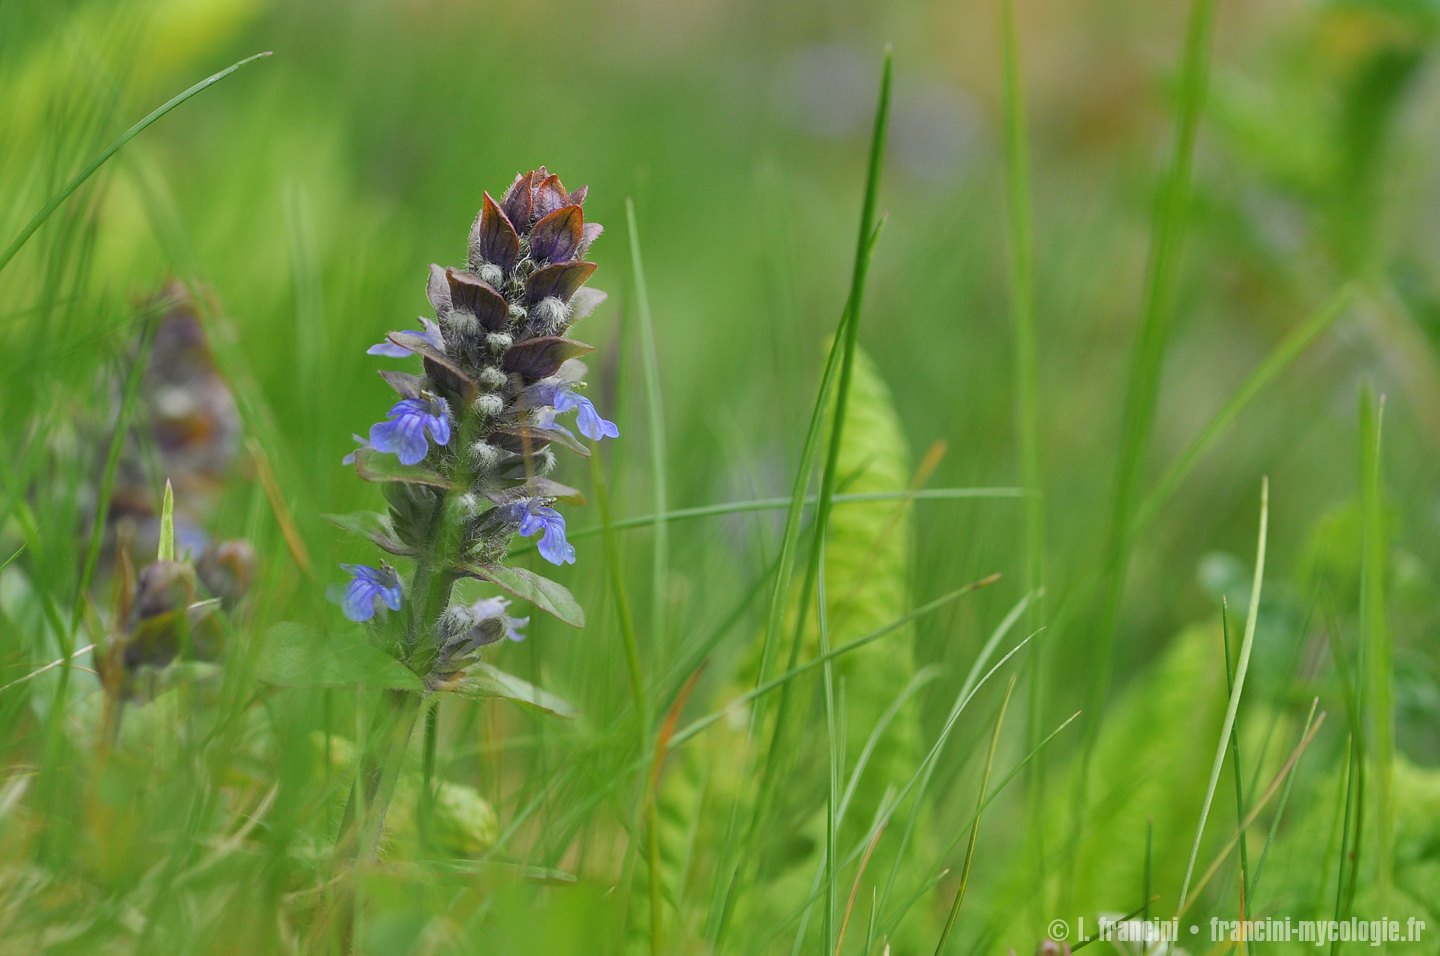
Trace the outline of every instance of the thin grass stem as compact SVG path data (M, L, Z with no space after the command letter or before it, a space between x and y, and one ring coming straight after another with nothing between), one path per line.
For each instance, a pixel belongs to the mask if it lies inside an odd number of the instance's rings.
M652 640L657 650L663 646L665 635L665 611L669 561L668 526L664 517L669 511L665 464L668 460L656 345L633 200L626 197L626 214L629 233L629 248L639 321L647 411L650 429L651 479L652 484L654 544L652 564L652 603L651 624Z
M108 146L51 198L0 255L0 271L2 271L37 230L73 193L130 140L172 110L210 86L224 79L242 67L258 59L270 56L272 52L266 51L246 58L192 86L166 102L128 129Z

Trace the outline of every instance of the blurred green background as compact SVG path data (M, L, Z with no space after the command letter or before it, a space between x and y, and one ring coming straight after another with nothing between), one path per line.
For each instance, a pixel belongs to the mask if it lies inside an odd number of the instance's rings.
M787 494L825 353L847 291L882 45L894 43L895 94L880 205L889 215L865 299L859 340L891 396L911 469L937 440L946 444L931 487L1018 486L997 12L994 3L874 2L324 0L0 1L0 240L8 241L72 173L156 103L247 54L274 50L145 131L67 203L0 276L0 457L36 439L64 444L67 423L109 401L95 380L129 353L139 325L135 306L176 275L213 293L217 353L295 518L314 571L300 574L245 454L208 524L215 535L258 537L265 597L257 622L328 619L322 588L369 551L326 525L319 514L376 507L379 494L338 463L390 401L364 348L423 313L427 265L458 263L480 198L540 163L590 191L585 213L608 229L591 253L610 301L573 333L601 349L591 364L591 395L622 432L607 458L617 519L653 512L649 430L623 204L634 197L657 340L670 508ZM1322 631L1356 632L1358 395L1367 380L1385 397L1383 462L1401 754L1419 767L1440 767L1436 574L1440 572L1440 100L1440 6L1431 0L1220 2L1210 92L1200 126L1190 221L1144 482L1148 487L1279 341L1353 279L1364 291L1338 322L1250 404L1135 545L1114 648L1118 697L1194 623L1214 624L1222 589L1243 613L1262 475L1270 478L1270 554L1255 677L1265 702L1306 710L1312 688L1341 723ZM1176 2L1019 0L1019 35L1032 146L1048 605L1060 606L1102 561L1157 181L1174 139L1174 87L1188 5ZM906 586L915 604L998 570L1002 582L915 624L913 662L947 667L921 695L920 733L932 739L977 649L1026 588L1019 499L916 502ZM650 530L627 532L623 551L648 672L660 674L684 642L719 625L774 555L779 513L671 525L664 630L650 628ZM503 647L498 662L576 700L597 738L622 715L628 696L599 536L578 540L579 566L558 572L596 622L582 633L535 619L526 645ZM1046 637L1045 726L1081 707L1098 640L1100 601L1089 601ZM1017 784L982 839L980 905L1008 913L1025 844L1024 799ZM84 477L75 475L76 503L40 514L50 550L16 565L69 603L77 578ZM698 717L744 682L746 647L764 618L753 610L723 643L691 706ZM579 861L583 885L564 900L526 903L594 927L616 918L603 897L612 863ZM519 921L500 919L495 951L590 951L582 928L514 942ZM9 692L10 765L37 763L33 703ZM11 602L6 674L55 657L19 626ZM968 929L966 948L1034 945L1040 923L1015 934ZM425 952L414 929L375 930L374 952ZM186 917L211 928L174 952L230 952L208 915ZM970 781L935 814L952 823L974 799ZM1203 777L1175 828L1185 853ZM1196 766L1209 766L1213 729L1190 739ZM473 746L474 726L458 719L447 747ZM588 489L587 468L566 460L559 478ZM1047 760L1062 767L1080 736L1058 739ZM572 529L598 523L593 505L568 511ZM1303 661L1300 691L1286 684L1293 648ZM982 750L988 716L960 732ZM1014 718L1011 762L1023 754L1023 719ZM1092 905L1129 909L1135 891Z

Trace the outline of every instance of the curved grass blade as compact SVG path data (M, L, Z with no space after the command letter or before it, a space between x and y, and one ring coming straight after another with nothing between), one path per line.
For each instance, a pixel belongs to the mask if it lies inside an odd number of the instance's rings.
M1254 803L1246 817L1207 869L1186 896L1182 895L1182 902L1176 913L1176 918L1182 917L1197 900L1209 881L1219 869L1239 840L1282 784L1287 779L1323 724L1326 717L1325 712L1321 712L1312 724L1307 725L1307 729L1298 745L1258 799Z
M253 61L271 55L270 50L246 58L188 88L165 103L131 127L104 150L53 196L0 255L0 272L12 260L19 250L43 224L74 192L124 145L163 116L192 97Z
M961 712L989 674L982 678L982 672L1000 643L1028 607L1030 598L1027 593L1005 616L982 648L962 685L939 739L917 772L922 774L915 802L912 806L880 902L882 911L892 891L919 817L920 803L926 793L938 762L938 754Z
M1004 696L992 736L982 777L974 820L970 827L970 839L962 867L960 883L947 919L936 947L935 956L942 956L958 915L965 894L977 844L980 816L985 803L998 740L1017 677L1012 674Z
M1249 376L1168 468L1137 509L1131 531L1132 537L1139 534L1155 516L1197 464L1215 445L1252 400L1349 309L1358 294L1358 287L1348 283L1306 321L1287 335Z
M1246 814L1244 800L1238 726L1232 724L1230 731L1230 744L1237 811L1237 821L1245 819ZM1228 695L1234 693L1234 675L1232 667L1228 618L1228 600L1222 596L1222 634L1225 658L1224 662ZM1243 839L1239 842L1240 854L1240 883L1241 918L1243 922L1245 901L1249 899L1249 866L1247 841ZM1245 951L1242 945L1241 956Z
M849 331L858 320L865 279L879 230L875 222L879 183L890 103L892 52L888 45L885 52L852 280L847 302L827 362L801 454L780 551L779 565L768 614L757 683L764 683L773 669L776 644L783 625L806 493L819 447L832 387L842 364L841 353L849 348L853 362L853 340ZM740 803L735 803L731 826L722 848L715 892L706 927L706 936L714 949L720 950L742 868L750 854L742 854L738 863L734 858L734 844L737 837L748 843L753 839L765 810L777 746L766 749L766 761L757 798L744 828L737 828ZM753 709L747 732L747 754L757 731L765 725L766 708L763 704ZM822 488L821 508L815 527L823 530L829 507L825 500L834 493L833 474L828 488ZM837 403L837 420L843 420L844 400ZM777 715L775 741L785 722ZM798 659L798 647L792 649L791 670ZM808 594L802 594L801 608L808 604ZM779 707L784 710L787 697L783 692Z
M1057 736L1067 727L1079 718L1081 712L1077 711L1058 725L1033 748L999 782L975 813L957 829L957 835L940 855L940 859L952 852L962 836L978 818L978 814L988 807L1004 790L1010 781L1017 775ZM923 896L923 892L914 895L897 908L894 914L887 920L885 932L890 932L900 921L911 906ZM948 872L948 868L937 875L929 885L931 886Z
M1203 458L1229 430L1240 413L1311 344L1345 313L1357 295L1356 287L1345 286L1304 323L1285 337L1250 375L1175 460L1137 509L1130 533L1133 538L1141 534ZM1054 630L1063 632L1070 621L1087 605L1105 576L1102 566L1068 594L1051 621Z
M1231 691L1216 753L1209 779L1179 898L1184 901L1187 897L1201 841L1234 725L1247 672L1255 635L1265 565L1268 524L1268 478L1262 481L1261 506L1256 560L1245 632L1243 637Z
M1290 775L1285 782L1278 805L1261 852L1247 896L1252 897L1258 888L1268 854L1274 840L1280 822L1284 815L1294 778ZM1312 699L1312 703L1305 726L1306 734L1314 721L1318 702L1318 697Z
M999 579L999 575L993 575L982 580L955 590L916 609L880 628L801 664L735 698L719 710L695 721L676 733L672 739L672 747L689 739L720 719L732 709L759 698L814 668L872 642L916 619L962 596Z

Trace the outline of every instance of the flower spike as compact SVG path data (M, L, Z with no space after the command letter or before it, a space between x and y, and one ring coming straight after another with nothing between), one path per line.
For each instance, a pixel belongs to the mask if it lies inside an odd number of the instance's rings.
M596 267L586 254L603 229L584 215L585 187L568 192L559 177L542 168L519 175L498 200L487 193L470 229L466 260L451 267L431 265L424 290L434 311L416 331L391 332L370 354L419 360L420 369L380 371L399 398L344 461L360 464L359 477L384 484L388 513L345 516L343 526L385 550L415 560L413 595L393 568L345 565L352 578L331 595L349 619L402 630L406 661L431 661L422 677L433 690L460 678L487 644L521 640L528 618L508 615L509 598L475 594L476 582L488 582L578 627L584 616L562 585L502 563L516 535L538 538L540 556L558 567L578 561L557 502L583 503L576 492L546 477L563 449L587 456L591 449L555 417L575 412L574 429L591 441L618 437L619 431L582 392L585 367L577 359L593 347L566 337L570 326L605 301L605 293L586 286ZM381 608L397 609L406 594L415 602L399 622L378 614Z

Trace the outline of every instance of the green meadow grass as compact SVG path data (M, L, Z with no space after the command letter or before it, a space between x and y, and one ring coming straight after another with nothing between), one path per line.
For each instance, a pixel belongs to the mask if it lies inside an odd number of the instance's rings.
M0 954L1031 953L1048 935L1137 956L1173 947L1078 939L1103 914L1177 919L1189 954L1313 952L1315 943L1210 941L1211 919L1423 919L1429 932L1386 952L1440 953L1440 235L1436 235L1439 8L1425 0L1081 5L999 0L964 7L906 0L881 5L550 3L0 0ZM610 300L573 332L593 345L589 393L622 435L558 470L588 501L564 506L579 563L552 569L520 538L509 562L555 576L585 608L583 630L533 612L524 642L492 645L485 661L514 677L489 699L410 694L394 734L386 690L353 680L366 658L324 592L374 554L322 517L380 507L379 490L339 462L392 401L364 349L423 310L427 264L456 262L481 196L540 163L590 190L585 215L608 227L591 254ZM122 573L100 515L131 506L127 455L146 461L142 494L157 514L199 516L214 539L247 538L258 556L247 598L221 618L223 658L172 663L143 697L117 706L99 683ZM243 423L244 440L204 506L157 464L142 391L167 287L191 297ZM276 665L274 647L297 624L333 636L334 657ZM384 820L355 798L377 767L395 792ZM377 858L344 842L354 813Z

